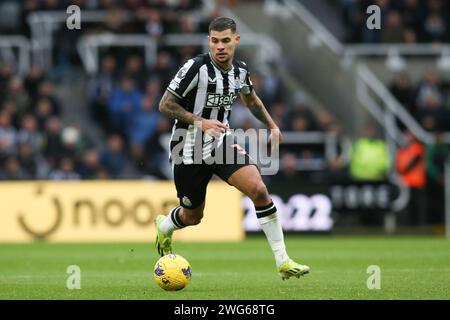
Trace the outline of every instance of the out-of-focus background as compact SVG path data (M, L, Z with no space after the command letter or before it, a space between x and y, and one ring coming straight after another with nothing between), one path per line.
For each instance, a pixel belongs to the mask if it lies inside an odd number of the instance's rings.
M236 56L249 64L255 89L286 136L280 150L280 173L264 178L282 217L283 227L288 232L315 233L445 234L446 208L449 217L450 181L449 169L450 117L450 0L320 0L212 1L206 0L31 0L17 1L1 0L0 6L0 206L4 241L20 241L32 239L89 240L146 240L153 217L178 202L172 183L160 182L172 179L167 150L172 123L158 111L158 103L166 87L180 66L194 55L207 51L207 26L214 17L225 15L236 20L242 40ZM241 239L245 233L259 232L252 204L223 183L217 182L211 188L208 233L186 233L185 239ZM231 127L243 129L261 126L244 106L238 101L233 108ZM68 30L66 20L72 15L65 10L73 3L81 8L81 29ZM373 12L379 12L380 29L369 29ZM376 5L378 10L367 12L369 5ZM228 195L231 200L224 207L222 200Z

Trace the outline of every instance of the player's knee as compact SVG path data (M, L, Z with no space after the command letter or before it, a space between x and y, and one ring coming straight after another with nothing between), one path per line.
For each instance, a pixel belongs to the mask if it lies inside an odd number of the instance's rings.
M257 183L256 183L253 185L249 196L254 202L258 202L267 200L269 197L267 188L263 182L262 181Z

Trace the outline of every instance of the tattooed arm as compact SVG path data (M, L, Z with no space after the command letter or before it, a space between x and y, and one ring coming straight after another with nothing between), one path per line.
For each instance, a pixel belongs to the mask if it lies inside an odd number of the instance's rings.
M179 103L179 99L173 94L166 90L159 104L159 111L166 115L167 117L189 124L193 124L197 121L202 121L202 118L193 114L193 113L189 112L182 107Z
M271 117L260 98L256 94L254 90L250 94L246 95L241 93L240 96L245 105L246 105L254 116L271 130L271 134L269 138L269 142L275 141L272 143L272 150L277 147L278 143L283 140L283 135L278 127ZM275 135L275 140L273 139Z
M179 99L175 95L166 90L159 104L159 111L166 115L168 117L188 124L192 124L200 127L202 131L212 130L212 132L217 131L221 133L225 132L226 128L220 121L213 119L205 119L190 112L183 108L179 103Z
M242 94L240 95L242 100L256 118L264 124L270 129L278 129L278 127L273 120L269 114L263 103L260 99L256 94L254 90L248 95Z

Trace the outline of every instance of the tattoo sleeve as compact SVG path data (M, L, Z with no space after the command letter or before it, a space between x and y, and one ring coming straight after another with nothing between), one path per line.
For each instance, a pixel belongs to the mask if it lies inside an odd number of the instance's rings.
M257 119L270 128L276 127L276 126L261 100L258 97L257 99L253 99L249 102L247 106L251 112Z
M160 102L159 106L159 110L163 113L170 118L175 119L182 122L190 124L194 124L195 121L201 121L202 119L201 117L197 116L192 113L187 111L180 105L176 96L167 91L166 91L163 96Z

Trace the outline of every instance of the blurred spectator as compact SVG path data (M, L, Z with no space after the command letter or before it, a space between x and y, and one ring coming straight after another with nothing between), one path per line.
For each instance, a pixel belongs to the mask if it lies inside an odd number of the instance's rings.
M121 81L120 86L113 89L110 99L108 112L109 114L109 132L121 134L122 136L126 136L126 127L134 115L139 112L142 96L142 92L137 88L133 79L127 76L124 76Z
M128 127L128 135L131 145L131 149L133 158L137 159L141 159L143 155L143 151L144 145L147 140L151 139L156 132L157 125L161 117L159 111L158 113L157 104L160 102L153 96L147 95L143 97L140 111L132 116L130 123Z
M81 162L78 167L77 171L80 175L82 179L95 179L99 172L103 170L100 161L100 157L99 152L95 149L88 149L83 153Z
M5 111L0 111L0 159L7 156L12 155L16 152L16 145L17 133L16 129L12 125L12 119L10 114Z
M26 180L30 178L21 167L20 164L19 160L15 157L14 156L10 156L5 159L2 170L0 170L0 180Z
M278 125L283 131L286 127L286 110L287 108L285 104L279 102L272 105L273 106L268 106L269 112L274 121L278 124Z
M378 181L386 179L390 166L390 160L388 148L386 144L383 140L376 137L377 133L375 127L369 124L364 127L364 135L355 141L351 148L350 157L350 174L353 179L358 180L363 180Z
M442 85L441 80L438 75L435 69L428 69L425 73L422 80L417 87L416 99L417 109L425 108L425 101L427 97L430 93L434 94L438 100L438 104L442 105L444 98Z
M151 78L147 81L145 93L150 96L155 97L158 102L162 96L162 88L160 83L158 79L156 78Z
M126 166L127 159L125 154L124 143L123 139L118 135L115 134L108 137L107 145L105 149L100 154L101 163L107 171L109 176L114 179L121 178Z
M134 80L138 89L142 91L144 90L147 75L146 74L144 66L142 59L139 55L134 54L129 56L126 60L125 68L123 72L126 75Z
M43 136L43 152L44 156L48 162L52 166L59 166L59 161L62 156L63 152L63 144L61 135L62 129L62 125L60 120L57 116L53 116L48 119L46 124L45 129Z
M49 177L50 180L80 180L80 177L78 173L74 171L75 166L74 162L72 158L63 158L60 163L59 167L56 169L50 172Z
M280 163L280 170L270 181L271 184L275 183L286 184L294 184L298 182L301 178L301 174L297 166L297 157L292 153L286 152L281 156Z
M318 128L318 130L325 132L327 132L333 129L334 124L332 114L325 110L321 110L319 111L318 111L316 116Z
M399 43L404 42L405 34L406 30L402 23L401 16L398 11L393 10L388 13L387 18L386 24L381 30L381 41L384 43Z
M17 158L21 167L28 178L33 179L37 178L38 174L38 166L39 164L37 158L37 151L33 151L33 150L30 144L26 142L23 142L18 144L18 154Z
M158 78L161 84L161 87L165 89L169 84L174 75L175 71L173 64L171 54L166 51L162 51L158 53L156 64L151 68L149 72L150 76Z
M351 148L349 141L345 139L341 127L333 123L328 129L328 133L334 136L337 143L336 146L336 150L334 150L328 155L327 159L327 169L326 171L330 182L342 183L344 181L348 181L349 177L347 170L346 171L349 160L349 151Z
M4 63L0 63L0 101L3 102L6 95L8 91L8 84L10 80L14 73L14 72L13 68L11 64Z
M162 21L162 17L160 12L156 10L148 10L146 11L145 32L148 34L153 37L157 38L163 35L164 31L164 27Z
M278 102L282 102L284 97L283 92L283 86L281 78L277 74L273 72L269 72L263 76L262 81L262 87L265 93L264 101L266 105L271 105Z
M432 13L427 16L423 25L423 31L422 38L423 42L446 42L448 39L448 31L446 23L440 13Z
M37 101L35 108L35 116L38 124L39 130L43 130L45 127L46 123L50 117L54 115L52 111L52 107L51 102L48 98L42 98Z
M106 130L108 121L108 105L109 99L113 90L116 77L117 61L113 56L107 55L101 59L101 68L100 73L91 78L88 82L88 97L90 105L90 111L93 118L96 121Z
M397 171L401 176L402 182L407 186L414 188L423 188L426 182L425 173L425 148L423 144L415 138L413 134L408 129L405 133L406 144L398 150L396 157L396 167Z
M309 107L304 106L300 104L300 105L295 106L290 117L291 121L288 125L287 129L289 130L302 132L305 131L317 131L318 129L316 118L314 113L310 109Z
M416 113L414 98L414 88L412 84L408 73L402 72L395 76L393 81L390 86L390 90L400 103L413 115Z
M103 23L102 24L102 29L104 29L104 31L107 31L115 33L122 33L120 32L125 29L126 23L128 19L128 14L126 10L124 10L118 6L116 6L112 5L109 9Z
M18 128L20 119L18 113L17 115L17 110L16 106L14 102L9 100L5 100L1 106L0 109L1 112L4 112L10 115L11 117L11 124L16 128Z
M26 115L22 120L22 124L20 129L17 135L17 143L26 143L30 146L32 153L37 153L41 149L42 141L42 137L38 129L36 118L32 115Z
M410 29L405 29L404 36L404 41L402 41L406 44L416 44L418 41L417 33L414 30Z
M430 92L424 99L424 103L423 108L417 112L417 118L421 124L425 129L429 131L442 130L450 129L450 128L445 128L448 126L448 122L450 114L448 109L445 109L442 105L438 95L434 92Z
M426 199L424 191L426 184L425 148L423 144L415 138L413 134L408 129L404 136L406 141L405 145L398 149L396 156L396 170L400 177L403 184L410 188L410 200L406 209L407 215L407 224L414 225L426 223L425 214Z
M413 33L417 39L416 33L420 31L421 23L423 20L423 11L420 6L419 0L402 0L401 5L399 9L402 16L403 25L407 26L409 31Z
M70 125L63 128L61 133L62 149L63 156L76 160L80 160L81 156L86 149L90 147L90 142L87 138L81 131L79 127L74 125Z
M59 115L61 114L60 109L60 105L57 98L56 98L54 85L51 81L47 80L43 80L38 86L38 95L37 97L38 101L44 99L46 99L50 104L51 110L50 108L52 116L53 115Z
M29 96L23 84L23 82L18 76L14 76L10 78L8 85L8 90L5 96L5 100L12 101L14 104L16 109L16 113L19 118L30 111L30 105L31 101Z
M38 96L39 88L40 85L44 80L45 79L41 69L36 65L32 65L25 78L24 85L26 89L29 94L32 101L36 101Z
M426 146L426 161L427 183L427 188L428 206L427 211L429 214L431 223L435 224L444 222L445 200L444 188L445 178L445 163L448 161L450 152L450 147L443 142L443 134L438 132L435 136L436 140L435 142Z

